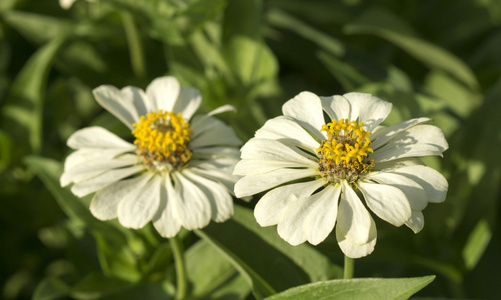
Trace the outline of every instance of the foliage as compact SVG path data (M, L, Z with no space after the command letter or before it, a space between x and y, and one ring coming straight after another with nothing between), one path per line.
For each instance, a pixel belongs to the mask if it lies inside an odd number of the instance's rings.
M496 298L501 274L500 239L501 124L497 116L501 110L501 9L497 1L436 1L354 0L335 1L267 0L115 0L77 1L70 10L62 10L57 1L1 0L0 5L0 245L0 284L3 299L171 299L175 294L176 278L171 247L150 225L140 230L127 230L114 221L101 223L88 212L89 198L79 199L58 184L63 161L70 151L64 143L76 129L91 125L103 126L125 138L129 130L97 105L90 91L101 84L146 86L152 79L163 74L175 75L183 84L199 88L204 98L202 110L207 112L223 104L234 104L238 112L222 116L245 141L268 119L279 114L282 103L305 89L324 96L354 91L370 92L394 104L388 124L415 117L430 117L445 133L451 147L442 158L426 159L426 163L444 173L450 184L447 200L441 205L430 205L425 212L426 227L417 235L404 228L395 228L378 221L378 244L373 254L355 262L355 276L362 279L342 280L342 255L333 236L317 247L306 244L294 247L279 239L275 228L260 228L251 214L255 200L248 203L235 199L236 213L230 221L193 232L183 231L179 237L185 249L190 298L203 299L302 298L306 297L345 298L383 295L403 300L419 290L419 297L444 298Z

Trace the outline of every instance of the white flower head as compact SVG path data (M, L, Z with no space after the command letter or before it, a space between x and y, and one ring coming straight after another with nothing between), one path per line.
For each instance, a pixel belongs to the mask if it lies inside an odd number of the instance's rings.
M61 179L62 187L74 182L71 191L80 197L96 192L89 207L95 217L102 220L118 219L123 226L130 228L141 228L151 221L163 237L174 237L182 226L190 230L205 227L212 220L219 222L227 220L233 213L233 202L231 194L237 177L231 174L239 158L238 146L242 144L231 128L212 115L234 109L231 105L223 106L206 115L193 116L202 101L198 90L180 85L175 77L162 77L154 80L145 90L129 86L120 90L112 86L106 85L97 88L92 92L99 103L131 129L131 143L100 127L90 127L76 131L68 140L68 146L77 150L67 157Z
M257 203L254 213L257 222L262 226L277 225L278 234L293 246L307 241L313 245L320 244L336 226L336 238L341 249L347 257L358 258L370 254L375 247L377 236L376 226L367 207L380 218L396 226L406 225L416 233L424 227L423 211L428 202L436 203L444 201L448 187L446 179L437 171L424 165L417 157L442 154L448 147L442 131L435 126L422 124L429 118L419 118L406 121L387 127L378 125L390 114L392 104L368 94L350 93L341 96L321 97L309 92L303 92L283 105L283 115L270 120L241 149L241 161L235 166L235 174L244 176L235 185L236 197L244 197L268 191ZM324 114L330 119L325 121Z

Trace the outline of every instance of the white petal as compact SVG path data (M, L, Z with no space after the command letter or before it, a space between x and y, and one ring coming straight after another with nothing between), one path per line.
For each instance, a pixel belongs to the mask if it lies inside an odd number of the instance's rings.
M125 196L118 206L118 217L119 221L124 227L136 229L142 228L151 220L158 210L160 202L160 192L162 177L160 176L153 176L150 180L145 183L141 188L132 192Z
M230 146L238 146L242 143L238 137L235 134L232 128L216 118L205 115L203 116L197 116L191 124L191 127L194 133L193 137L190 143L190 148L194 149L211 146L221 146L225 145Z
M358 119L359 121L364 123L364 130L371 132L379 124L386 119L392 108L392 104L388 102L382 100L369 94L353 92L342 95L351 103L351 109L349 121L353 121Z
M424 217L422 212L420 211L414 211L413 209L411 218L405 223L409 228L413 230L414 233L417 233L421 231L424 226Z
M181 87L179 95L177 101L176 101L172 110L176 113L181 113L183 118L189 120L198 109L202 100L201 94L197 89L190 87Z
M431 120L428 118L417 118L397 123L389 127L385 127L370 135L369 136L372 141L370 147L374 150L378 149L392 139L399 133L411 127L416 125Z
M174 202L180 201L182 200L178 199L173 187L169 176L164 176L162 184L160 191L160 204L157 213L153 218L153 222L154 226L161 236L167 238L175 237L180 230L181 224L178 218L175 214L174 209Z
M244 160L262 160L279 161L293 163L298 167L305 167L318 168L318 161L312 161L305 156L304 152L300 152L300 150L289 147L278 141L274 140L252 138L241 148L241 158Z
M319 204L312 208L304 223L304 230L309 242L314 245L316 245L325 240L334 228L337 217L338 209L338 202L342 188L339 186L327 185L324 191L316 200Z
M74 149L87 148L117 148L124 149L124 151L130 150L134 150L137 148L132 144L127 142L122 139L109 131L101 127L94 126L81 129L72 134L68 140L67 143L68 146Z
M221 169L214 161L210 161L197 161L191 162L189 167L191 171L208 178L216 180L220 182L233 194L235 182L241 177L233 175L233 169L234 165L224 166Z
M255 175L249 175L244 177L238 181L235 185L235 193L238 198L240 198L258 193L288 182L298 179L308 177L314 177L318 175L318 171L311 169L281 169L263 174Z
M323 134L320 132L321 126L325 124L321 102L318 96L310 92L302 92L289 101L288 101L283 105L282 110L284 116L292 117L293 119L297 120L300 125L309 132L321 140L325 138Z
M140 122L139 121L140 116L145 115L148 111L145 100L146 96L142 90L135 87L125 87L124 89L120 90L113 86L109 85L103 85L93 90L93 94L99 104L111 113L132 130L133 128L132 124Z
M444 202L448 188L448 183L444 176L437 171L429 167L425 166L410 166L393 170L396 174L400 174L405 176L416 182L424 188L427 194L428 198L428 202L437 203Z
M338 211L336 235L339 243L341 236L343 240L346 238L353 244L362 245L368 243L370 239L370 231L372 218L354 191L345 180L341 181L343 190L341 195L341 199Z
M186 229L190 230L202 228L209 224L212 215L210 203L207 197L195 184L185 177L179 172L172 173L174 179L176 195L177 200L174 204L175 214L178 216L181 223Z
M260 129L256 131L255 138L276 140L285 143L290 143L294 145L302 147L314 152L319 147L320 143L316 140L302 127L294 120L288 117L281 116L268 120Z
M281 161L259 160L240 160L236 165L233 174L238 175L254 175L261 174L273 171L278 169L287 168L302 167L296 163L287 162Z
M118 206L121 200L127 195L141 189L151 177L151 173L146 173L141 176L116 182L105 187L97 191L92 200L90 206L90 210L95 217L101 220L110 220L118 217Z
M134 166L118 169L110 170L88 180L74 184L71 189L72 192L79 197L83 197L100 189L110 184L118 181L140 172L144 170L144 165L136 165Z
M212 220L217 222L221 222L225 221L230 218L233 214L233 199L223 185L217 182L208 179L195 173L190 171L189 169L186 169L182 171L183 176L184 175L199 187L203 193L207 196L211 205L212 216Z
M326 188L311 196L300 198L290 203L283 212L280 217L277 228L279 236L292 245L297 245L307 241L307 236L305 231L307 218L312 211L316 211L316 207L320 206L324 204L322 200L327 196L331 195L331 189Z
M411 216L411 207L409 201L401 190L395 187L389 185L369 183L359 181L358 186L364 197L369 208L382 219L390 223L395 226L402 226Z
M131 150L120 148L108 148L104 149L96 148L84 148L73 152L69 154L65 161L64 166L65 171L69 170L83 163L95 160L106 160L106 159L110 160L117 156Z
M62 175L60 179L61 186L63 187L73 182L78 182L86 180L96 176L106 171L117 168L129 166L133 165L138 163L138 159L137 155L130 154L126 154L114 159L107 158L103 159L99 159L93 160L79 164L70 169L66 170Z
M349 257L354 259L363 257L368 255L372 253L374 249L377 239L377 231L376 226L374 220L370 216L370 221L369 238L367 243L360 245L356 244L345 238L345 232L341 231L338 224L336 228L336 236L339 246L344 254Z
M428 202L428 198L426 192L421 185L405 176L400 174L392 173L378 172L374 172L364 178L375 181L381 184L389 185L397 188L401 190L405 195L409 202L412 209L421 211L426 207Z
M178 97L180 92L180 85L178 81L175 77L165 76L154 79L148 86L146 90L147 98L146 98L149 102L149 106L154 110L152 111L162 110L165 112L173 111L173 108Z
M441 156L444 151L449 147L444 137L442 130L435 126L429 125L417 125L406 130L397 135L396 137L370 155L376 162L382 162L405 157L413 157L433 155L437 155Z
M338 95L327 97L320 97L322 104L323 108L329 116L331 120L335 120L338 121L342 119L349 119L350 117L351 106L347 99L343 97Z
M320 179L311 181L291 184L285 185L274 189L266 193L257 203L254 210L254 215L258 224L264 227L278 224L280 217L287 206L298 199L308 197L314 192L322 186L326 184L326 180Z
M397 159L385 162L380 162L374 165L374 166L371 171L375 171L390 172L396 169L409 166L421 165L425 165L424 164L420 159L416 158L404 158L400 159Z
M230 111L235 112L236 112L236 108L234 106L227 104L225 105L223 105L215 109L208 113L209 116L213 116L218 114Z

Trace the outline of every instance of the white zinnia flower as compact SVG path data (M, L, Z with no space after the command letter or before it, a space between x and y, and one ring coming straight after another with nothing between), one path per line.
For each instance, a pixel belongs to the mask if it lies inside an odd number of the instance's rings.
M449 147L442 132L438 127L421 124L429 118L419 118L406 121L387 127L378 125L390 114L392 104L367 94L349 93L342 96L319 97L309 92L303 92L283 105L283 115L270 120L241 149L241 161L235 166L235 175L246 175L235 184L236 197L244 197L270 190L258 201L254 212L257 222L262 226L278 225L278 234L293 246L307 241L315 245L323 241L333 229L336 223L336 238L341 249L347 257L356 258L366 256L373 251L377 237L376 226L366 206L380 218L396 226L406 225L417 233L423 228L424 222L422 211L429 201L435 203L444 201L448 187L446 179L438 172L424 165L417 157L431 155L441 155ZM324 113L333 121L324 121ZM360 195L365 199L365 205L361 200Z
M78 130L68 140L68 146L77 150L67 157L61 179L62 187L74 182L71 191L80 197L96 192L90 205L90 210L97 219L106 220L117 218L122 225L129 228L141 228L151 221L163 237L174 237L182 226L190 230L204 227L212 220L219 222L226 221L233 213L233 203L231 194L236 178L232 173L239 156L238 147L241 143L231 128L211 115L233 109L230 105L221 107L206 115L193 116L202 101L198 90L190 87L182 87L174 77L162 77L154 80L145 91L129 86L120 90L110 85L99 86L93 92L99 104L109 111L130 128L135 139L133 144L100 127L91 127Z

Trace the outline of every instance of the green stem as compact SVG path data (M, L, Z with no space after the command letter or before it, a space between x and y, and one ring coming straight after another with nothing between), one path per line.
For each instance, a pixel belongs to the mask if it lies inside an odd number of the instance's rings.
M122 12L122 20L125 32L128 45L131 63L132 68L135 75L137 77L140 79L145 79L146 73L143 50L139 34L138 32L132 16L129 12Z
M176 273L177 284L176 299L178 300L182 300L186 298L187 290L187 286L186 271L183 254L183 247L181 242L176 236L169 239L170 244L173 254L175 263Z
M343 278L346 279L352 279L354 274L354 259L350 258L345 255L344 262L344 271Z

